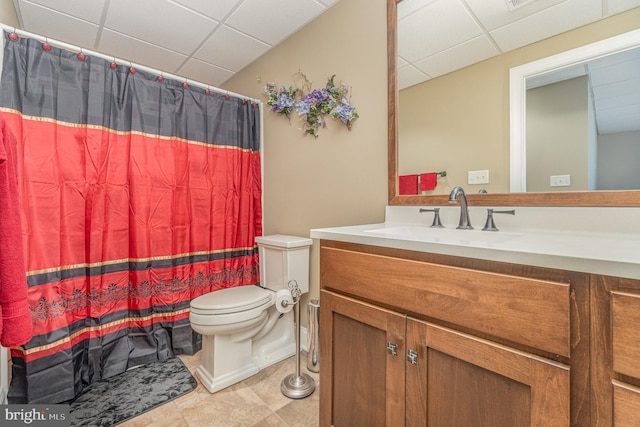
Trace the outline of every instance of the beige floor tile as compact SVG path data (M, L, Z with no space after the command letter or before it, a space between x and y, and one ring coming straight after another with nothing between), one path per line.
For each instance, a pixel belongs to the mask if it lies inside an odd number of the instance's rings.
M288 426L280 417L275 414L273 414L268 417L260 421L252 426L250 427L288 427Z
M295 400L277 411L276 414L287 423L287 426L304 427L308 427L317 426L319 423L319 392L317 388L316 391L310 396L305 399Z
M179 355L179 357L185 365L189 370L189 371L193 373L200 363L200 353L202 352L199 352L193 355Z
M246 385L240 383L212 394L207 391L197 393L195 398L188 401L180 402L177 406L190 427L236 427L250 426L270 416L272 412L264 402Z
M174 402L176 401L171 401L155 409L118 425L120 427L165 427L169 426L174 427L189 427L186 421L181 414Z
M309 427L318 425L318 387L319 375L306 370L306 354L301 354L301 371L310 375L316 382L316 391L308 398L297 400L289 399L280 392L280 384L286 376L296 372L295 356L264 369L256 375L214 394L209 393L193 373L199 364L200 352L192 356L181 355L180 357L199 383L195 390L147 413L121 424L122 427L265 427L286 427L290 426Z

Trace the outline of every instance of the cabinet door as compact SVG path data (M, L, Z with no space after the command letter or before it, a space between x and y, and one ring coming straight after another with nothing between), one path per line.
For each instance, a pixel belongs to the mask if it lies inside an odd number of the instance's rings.
M326 291L320 290L320 358L322 365L320 372L320 425L340 427L365 426L404 426L404 352L405 316L379 307L361 302Z
M406 426L448 427L453 426L478 427L508 427L531 426L541 427L568 426L570 413L570 382L569 367L501 345L452 330L413 319L407 319L406 415Z
M640 281L606 276L593 275L591 286L591 311L593 315L591 352L592 356L591 371L593 386L593 426L610 426L621 427L640 425L640 350Z
M592 426L640 426L640 364L637 359L640 353L640 281L636 280L592 275L591 297L592 323L592 377L593 389Z

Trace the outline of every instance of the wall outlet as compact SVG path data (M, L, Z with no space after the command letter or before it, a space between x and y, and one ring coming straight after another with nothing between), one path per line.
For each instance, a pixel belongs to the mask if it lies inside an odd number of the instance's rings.
M487 170L479 170L477 171L468 171L468 184L488 184L489 182L489 171Z
M557 175L553 176L550 176L550 186L553 187L562 187L571 186L571 182L570 175Z

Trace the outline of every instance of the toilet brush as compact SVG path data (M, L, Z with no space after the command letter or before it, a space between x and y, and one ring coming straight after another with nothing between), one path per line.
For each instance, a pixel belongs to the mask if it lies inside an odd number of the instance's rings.
M300 372L300 313L299 304L301 297L301 292L296 281L292 279L288 284L290 290L293 298L296 340L295 339L296 349L296 372L285 377L281 384L281 392L287 397L294 399L301 399L307 397L313 393L315 389L315 380L307 374ZM289 304L286 300L281 303L285 306Z

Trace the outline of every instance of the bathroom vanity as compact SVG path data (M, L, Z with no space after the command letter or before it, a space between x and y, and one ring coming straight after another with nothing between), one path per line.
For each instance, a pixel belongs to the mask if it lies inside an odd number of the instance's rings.
M447 230L442 234L418 225L384 224L312 230L311 236L320 240L320 346L322 365L320 376L320 426L326 426L375 425L398 426L623 426L640 425L640 327L640 236L624 234L610 236L592 233L534 229L499 232Z

